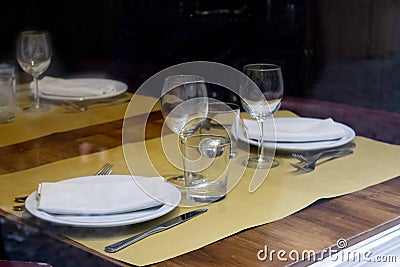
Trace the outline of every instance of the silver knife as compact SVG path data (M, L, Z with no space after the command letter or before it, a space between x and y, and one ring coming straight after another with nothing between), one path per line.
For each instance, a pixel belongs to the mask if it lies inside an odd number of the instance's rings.
M116 243L105 247L105 251L111 253L116 252L130 245L151 235L168 229L187 221L205 212L209 209L198 209L193 211L180 215L169 220L146 231Z

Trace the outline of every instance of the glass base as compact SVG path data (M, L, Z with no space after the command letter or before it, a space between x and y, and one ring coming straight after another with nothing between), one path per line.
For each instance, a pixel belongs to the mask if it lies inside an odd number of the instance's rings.
M224 199L226 195L205 196L193 195L193 192L188 192L187 195L187 199L196 203L202 203L204 204L209 203L213 203L218 202Z
M45 105L41 104L38 105L34 104L24 108L23 109L24 112L37 113L49 112L51 110L50 106Z
M176 186L183 187L181 188L186 188L187 186L186 182L185 184L185 179L184 175L180 175L176 174L178 175L163 175L165 181L166 181ZM191 177L191 179L198 180L204 179L202 175L190 173Z
M227 192L227 185L226 181L215 181L211 182L207 181L200 181L199 183L195 183L191 186L186 188L187 195L186 193L187 198L191 201L202 203L209 203L216 202L224 198Z
M15 119L15 117L13 113L5 111L1 111L0 109L0 124L13 122Z
M185 186L185 179L183 175L165 175L163 176L165 180L166 181L176 186L183 187Z
M260 157L253 157L255 158L251 158L246 162L244 162L245 165L250 168L257 169L267 169L277 167L279 164L279 162L274 159L270 158Z

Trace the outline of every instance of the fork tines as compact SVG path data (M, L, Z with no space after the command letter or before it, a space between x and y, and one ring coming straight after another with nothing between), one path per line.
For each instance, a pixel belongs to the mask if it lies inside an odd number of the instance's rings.
M99 171L94 174L97 175L106 175L110 174L112 170L113 164L109 163L106 163Z
M298 153L292 153L292 156L301 162L312 162L303 155Z

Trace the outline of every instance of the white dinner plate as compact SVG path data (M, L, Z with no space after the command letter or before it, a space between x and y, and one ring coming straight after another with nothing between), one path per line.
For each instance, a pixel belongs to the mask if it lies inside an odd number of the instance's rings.
M109 84L115 85L116 90L105 94L92 96L84 96L86 95L78 96L70 96L54 95L50 95L44 94L40 92L40 83L39 86L39 97L44 99L53 100L81 101L86 100L93 100L104 99L116 96L121 94L127 91L128 87L125 83L119 81L107 79L91 78L80 78L78 79L69 79L70 81L74 81L81 82L79 81L88 82L86 83L94 82L100 85L104 84L104 86L111 85Z
M152 208L143 210L117 214L105 215L89 215L85 216L79 215L60 215L47 213L37 209L38 205L38 201L36 199L36 191L31 193L26 200L25 205L27 211L34 216L43 220L63 225L85 227L110 227L128 225L142 222L157 218L170 212L178 205L181 199L181 195L179 191L175 186L160 180L160 186L164 187L164 192L166 196L166 204ZM108 175L104 176L94 176L75 178L62 181L59 183L83 183L108 182L127 181L133 178L129 175ZM135 176L135 178L139 184L142 179L148 179L144 177Z
M263 142L264 147L270 148L274 148L276 145L276 149L283 152L288 152L299 151L297 152L306 151L324 149L336 147L346 144L353 140L355 136L355 131L348 126L337 122L333 122L343 129L345 133L343 137L339 139L335 140L326 141L306 142L276 142L278 143L270 142ZM239 131L239 139L243 141L257 146L258 144L257 140L252 139L248 139L243 132ZM293 120L316 120L312 118L277 118L274 120L281 120L283 119L288 121Z

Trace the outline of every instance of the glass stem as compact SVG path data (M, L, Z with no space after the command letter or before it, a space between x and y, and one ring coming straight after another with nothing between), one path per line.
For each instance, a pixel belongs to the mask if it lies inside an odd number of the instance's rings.
M263 144L264 138L264 120L260 119L262 120L257 120L260 132L260 136L258 144L258 154L259 162L262 162L264 158L264 148Z
M188 179L185 179L190 177L190 173L186 171L185 165L185 161L183 157L182 159L183 167L183 177L178 177L177 180L181 180L185 181L185 186L187 186L186 182L187 184ZM183 151L184 147L182 143L183 140L185 136L185 133L181 131L178 135L179 141L179 145L180 153L182 157L184 156L184 152Z
M35 106L38 110L40 106L39 97L39 91L37 75L33 75L33 80L35 87L34 96L34 100Z

